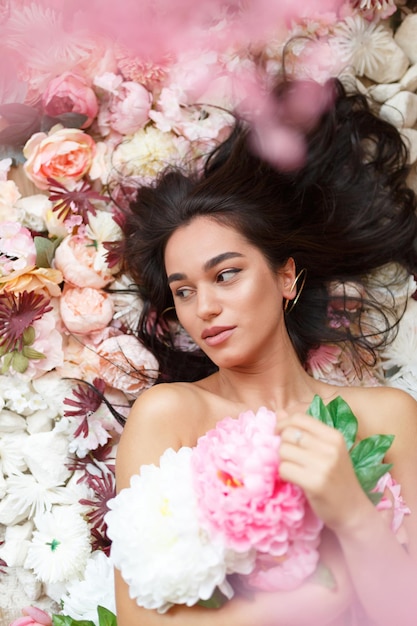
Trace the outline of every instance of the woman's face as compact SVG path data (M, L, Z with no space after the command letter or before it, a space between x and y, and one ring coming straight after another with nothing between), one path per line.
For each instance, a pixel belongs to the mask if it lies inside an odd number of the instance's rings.
M294 278L294 264L292 259L282 268L274 274L260 250L251 244L236 230L205 217L197 217L189 224L176 230L168 241L165 252L165 266L179 321L194 340L216 365L228 368L251 367L268 357L282 345L278 340L286 332L283 317L282 305L283 299L291 295L290 289Z

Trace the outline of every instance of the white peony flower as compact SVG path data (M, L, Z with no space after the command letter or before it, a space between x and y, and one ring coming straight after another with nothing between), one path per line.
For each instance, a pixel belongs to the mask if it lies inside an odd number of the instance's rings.
M76 620L91 620L98 626L97 606L101 606L115 613L116 611L114 589L114 571L112 561L102 551L97 551L92 554L88 560L83 577L83 580L70 583L67 588L67 593L62 597L63 607L63 612L67 615Z
M137 177L141 181L145 183L153 181L158 174L169 165L180 165L186 156L189 149L189 143L182 137L178 137L170 132L161 132L157 128L151 126L140 130L120 143L113 153L113 164L116 170L125 176Z
M208 600L217 586L230 596L230 589L225 582L228 564L228 555L223 545L210 538L200 526L198 520L198 511L190 465L191 449L184 447L177 452L169 448L160 458L160 468L153 465L142 466L140 475L132 476L130 488L121 491L117 497L108 503L110 510L105 517L112 546L111 558L130 587L130 595L142 606L164 613L174 604L194 605L201 599ZM239 566L247 572L252 564L251 555L247 554Z
M13 475L20 475L28 468L22 452L22 448L28 436L22 433L16 432L18 433L4 435L0 437L0 473L6 476Z
M66 464L68 449L68 441L64 434L54 431L37 433L27 437L23 447L23 455L27 465L31 473L38 482L45 485L54 487L62 484L67 480L71 473Z
M35 523L36 529L33 534L33 539L28 549L28 553L25 563L26 568L33 569L38 579L46 583L65 582L73 581L82 577L90 552L90 534L88 525L78 511L69 506L56 506L51 511L35 516Z

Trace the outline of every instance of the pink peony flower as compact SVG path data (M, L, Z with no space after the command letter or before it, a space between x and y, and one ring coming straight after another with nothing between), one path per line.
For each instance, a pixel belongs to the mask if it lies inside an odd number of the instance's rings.
M95 80L95 84L102 89L107 95L101 107L98 119L98 123L101 133L105 136L109 134L109 129L113 130L123 135L127 135L132 134L144 126L149 120L149 114L152 102L152 96L148 90L142 85L132 81L122 81L121 77L110 73L107 73Z
M62 319L67 329L71 332L79 334L85 334L102 329L108 325L112 319L114 311L113 301L110 295L100 290L88 287L84 288L77 287L65 289L60 301L60 311Z
M93 138L81 130L70 128L53 128L49 135L43 132L35 133L24 146L23 153L27 160L23 166L27 177L40 189L48 189L48 179L53 179L69 188L88 173L95 155L96 147Z
M67 113L78 113L86 116L88 118L80 128L86 128L91 125L98 112L98 104L96 96L93 90L82 76L77 75L70 72L66 72L51 81L43 95L42 102L45 111L49 116L54 117Z
M231 549L242 552L252 547L263 553L286 558L295 541L307 541L316 547L323 523L314 515L302 490L297 486L282 480L279 475L279 452L280 438L275 433L276 415L262 406L255 415L252 411L243 412L236 420L228 416L197 441L192 460L195 477L195 486L202 523L214 534L221 535Z
M89 287L96 289L101 289L113 280L113 274L108 265L105 259L105 250L100 253L91 239L80 235L66 237L61 243L56 250L54 260L56 268L60 270L64 276L64 280L72 285L83 288Z
M36 260L36 250L31 233L27 228L23 227L17 222L9 222L5 221L0 223L0 276L8 275L12 272L35 266Z
M41 609L31 606L22 608L23 617L18 618L11 623L10 626L52 626L52 619L46 612Z

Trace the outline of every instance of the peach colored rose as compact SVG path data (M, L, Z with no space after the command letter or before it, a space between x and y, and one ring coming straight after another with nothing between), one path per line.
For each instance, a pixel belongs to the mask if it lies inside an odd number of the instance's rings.
M10 292L19 293L24 291L33 292L31 291L42 292L49 296L58 297L61 295L60 283L63 281L63 275L59 270L50 268L43 268L29 267L19 271L11 272L8 276L0 277L0 293L5 292Z
M79 334L85 334L102 329L109 324L113 316L114 308L111 296L102 291L88 287L84 288L75 287L66 289L63 294L60 300L60 311L62 319L67 329L71 332Z
M83 129L89 127L92 123L98 112L98 104L96 96L93 90L82 76L74 74L70 72L66 72L51 81L43 95L42 102L45 111L49 116L54 117L67 113L78 113L86 116L88 118L81 127Z
M77 235L66 237L61 243L56 250L54 259L55 267L61 271L66 282L78 287L91 287L97 289L104 288L113 278L112 271L108 266L104 258L105 249L97 250L92 240L86 237Z
M99 359L97 364L100 377L110 386L120 390L128 394L136 395L151 385L158 373L158 363L153 355L141 345L137 339L131 335L119 335L104 340L98 347L97 352Z
M95 154L96 148L94 140L80 129L54 127L50 133L35 133L24 146L23 153L27 160L23 166L27 176L39 189L48 189L48 177L70 187L75 182L84 177L88 172Z

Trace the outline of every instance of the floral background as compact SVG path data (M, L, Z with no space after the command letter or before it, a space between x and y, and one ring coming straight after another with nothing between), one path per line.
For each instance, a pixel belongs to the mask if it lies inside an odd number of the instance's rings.
M190 0L139 2L121 0L117 3L73 0L0 0L0 620L5 625L20 614L21 607L31 604L56 612L62 609L76 618L95 619L95 607L100 603L114 610L111 594L103 595L104 581L111 585L112 572L107 559L110 544L103 519L107 500L113 496L115 451L122 428L114 411L126 416L130 405L145 387L141 371L155 372L159 365L138 343L133 333L142 305L120 263L123 214L136 184L151 181L168 163L198 166L211 147L225 137L233 121L232 108L253 125L266 158L288 166L302 159L302 136L271 116L267 92L283 63L291 74L323 83L330 76L341 76L373 99L379 115L399 127L410 148L410 185L417 191L417 3L388 0L322 0L293 2L202 0L197 8ZM414 277L401 276L396 294L398 307L409 301L395 342L382 352L371 371L358 379L346 353L339 346L323 346L310 356L311 375L340 384L392 385L404 388L417 398L417 318ZM323 103L318 90L296 100L300 116L318 113ZM378 276L381 283L397 269L387 266Z

